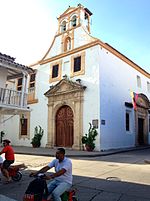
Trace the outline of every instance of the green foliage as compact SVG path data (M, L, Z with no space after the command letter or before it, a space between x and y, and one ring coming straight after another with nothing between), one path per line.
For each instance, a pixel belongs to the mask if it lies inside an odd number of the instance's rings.
M36 126L34 132L34 137L32 139L31 143L33 146L34 147L40 147L41 145L41 140L44 133L44 131L41 126Z
M89 123L90 126L87 134L84 134L86 135L82 137L82 144L84 144L89 147L92 149L90 150L94 150L95 146L95 142L94 142L96 139L96 135L97 137L98 133L95 127L91 125L93 124Z

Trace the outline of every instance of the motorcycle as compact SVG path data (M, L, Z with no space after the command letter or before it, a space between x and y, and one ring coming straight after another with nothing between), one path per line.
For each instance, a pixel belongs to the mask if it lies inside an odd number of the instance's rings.
M8 169L9 175L12 179L14 181L20 181L22 177L21 169L22 170L28 167L25 166L25 164L19 164L17 165L11 165Z
M52 201L52 199L53 198L49 199L47 185L45 178L45 174L41 173L37 174L39 175L33 176L36 178L32 181L31 181L23 197L23 201ZM72 189L69 191L67 191L62 194L61 199L63 201L76 201L78 200L76 196L76 189Z

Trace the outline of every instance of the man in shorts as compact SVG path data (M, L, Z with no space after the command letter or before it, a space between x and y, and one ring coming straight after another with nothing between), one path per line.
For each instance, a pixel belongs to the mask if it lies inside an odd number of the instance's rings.
M8 169L11 164L14 163L15 159L14 152L13 148L10 146L10 140L6 139L4 140L3 141L3 145L4 147L0 153L0 155L4 153L5 153L5 159L2 165L1 172L2 170L2 174L6 177L6 183L9 183L11 181L11 177L10 179Z

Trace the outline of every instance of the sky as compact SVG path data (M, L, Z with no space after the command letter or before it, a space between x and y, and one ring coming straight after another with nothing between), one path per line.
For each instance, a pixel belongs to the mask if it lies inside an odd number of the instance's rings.
M75 8L79 2L85 7L89 9L93 14L91 17L91 35L109 44L145 70L150 73L150 4L150 0L77 0L79 1L73 0L0 0L0 52L16 58L16 62L25 65L30 65L40 60L45 54L50 46L54 36L58 28L58 23L57 18L70 6Z

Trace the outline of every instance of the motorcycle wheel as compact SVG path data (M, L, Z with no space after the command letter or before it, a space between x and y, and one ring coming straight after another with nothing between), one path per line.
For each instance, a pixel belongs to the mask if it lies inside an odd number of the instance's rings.
M20 181L22 177L22 173L19 171L15 173L17 174L13 176L12 175L12 180L15 181Z

